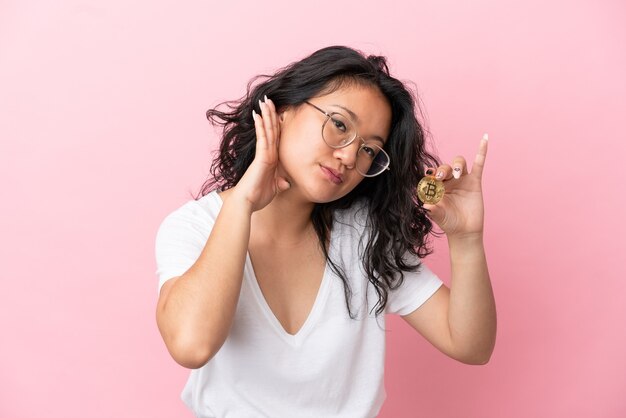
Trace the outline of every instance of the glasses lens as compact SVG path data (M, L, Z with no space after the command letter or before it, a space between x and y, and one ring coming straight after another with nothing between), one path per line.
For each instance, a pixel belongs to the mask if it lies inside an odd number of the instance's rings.
M389 157L380 147L374 144L366 144L362 145L358 152L356 162L356 168L362 175L373 176L380 174L389 166Z
M330 147L339 148L345 146L353 140L355 136L355 130L349 119L340 113L332 113L330 118L325 122L322 134L325 141Z

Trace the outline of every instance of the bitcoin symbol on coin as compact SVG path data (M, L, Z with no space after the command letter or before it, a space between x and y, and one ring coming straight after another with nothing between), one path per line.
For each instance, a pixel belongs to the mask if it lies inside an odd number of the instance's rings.
M425 194L428 199L435 199L436 193L437 188L436 185L431 182L427 182L426 185Z
M439 180L432 176L427 176L422 178L418 184L417 189L418 198L424 203L435 204L441 200L445 192L445 188L443 182Z

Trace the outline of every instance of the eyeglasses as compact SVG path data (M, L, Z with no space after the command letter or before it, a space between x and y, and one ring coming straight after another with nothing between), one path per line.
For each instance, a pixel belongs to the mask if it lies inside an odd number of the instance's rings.
M358 172L365 177L373 177L378 175L389 169L390 159L388 155L382 148L375 144L370 142L366 142L362 137L358 135L354 124L349 118L338 112L334 112L328 113L310 102L304 101L327 116L322 125L322 137L326 144L332 148L343 148L349 145L358 137L362 142L357 153L356 163L355 165Z

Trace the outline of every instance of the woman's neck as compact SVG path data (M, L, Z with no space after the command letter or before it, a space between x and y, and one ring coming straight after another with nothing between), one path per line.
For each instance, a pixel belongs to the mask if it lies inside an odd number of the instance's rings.
M262 236L264 240L280 246L283 245L287 246L296 245L301 242L310 238L312 233L314 236L314 229L311 220L311 214L315 205L314 203L301 200L293 190L288 190L277 195L272 202L262 209L252 214L252 228L256 236Z

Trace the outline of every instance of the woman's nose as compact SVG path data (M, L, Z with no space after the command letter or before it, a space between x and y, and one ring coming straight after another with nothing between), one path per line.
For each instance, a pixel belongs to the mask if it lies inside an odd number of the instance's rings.
M357 153L360 147L361 141L358 137L352 143L345 147L337 149L335 149L333 153L334 157L340 159L345 166L349 169L353 169L356 163Z

